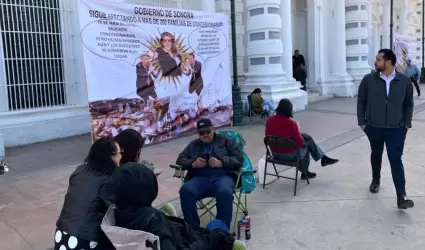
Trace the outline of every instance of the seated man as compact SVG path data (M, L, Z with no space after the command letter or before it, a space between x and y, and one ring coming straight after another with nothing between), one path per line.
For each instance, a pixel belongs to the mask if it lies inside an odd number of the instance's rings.
M200 249L204 250L213 249L229 249L241 250L245 249L245 245L241 242L235 242L234 238L229 232L228 228L219 220L213 220L207 226L206 230L200 231L193 230L183 219L174 216L174 210L172 204L167 204L158 210L151 205L158 195L158 185L157 178L151 170L139 163L129 162L116 169L112 175L114 194L116 198L116 208L115 212L116 226L132 230L137 230L151 233L159 237L160 245L161 250L176 250L180 249L195 250Z
M254 112L258 113L262 111L262 110L266 110L267 111L267 115L268 117L272 116L275 110L275 109L272 103L268 101L263 99L262 94L262 92L260 88L256 88L251 94L251 105Z
M237 174L231 171L239 171L243 162L243 156L241 151L235 147L233 141L224 136L219 135L215 133L212 122L208 119L201 118L197 123L197 130L199 134L199 139L192 140L179 156L176 163L188 171L187 180L182 186L180 190L180 197L183 214L186 221L195 229L200 229L200 223L198 215L196 202L201 199L208 197L215 197L217 202L216 206L217 210L217 219L220 220L229 228L232 220L233 200L233 192L237 178Z
M289 99L281 99L276 110L276 114L268 119L266 123L266 127L265 136L276 136L290 139L295 142L300 149L300 154L303 159L301 163L301 179L312 178L316 178L316 173L311 172L308 170L310 159L310 154L315 161L321 160L321 164L323 167L337 163L338 159L333 159L325 155L323 151L317 146L312 137L305 133L300 132L299 124L293 120L293 105ZM287 161L295 161L297 156L297 152L296 150L281 148L271 148L273 156L278 160ZM304 176L306 172L307 176Z

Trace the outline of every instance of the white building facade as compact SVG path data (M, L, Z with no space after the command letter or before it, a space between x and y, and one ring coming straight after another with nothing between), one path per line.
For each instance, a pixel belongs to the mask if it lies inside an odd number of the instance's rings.
M297 48L306 60L309 90L325 95L352 97L356 95L359 82L363 76L371 70L376 52L381 48L389 48L390 20L390 0L236 0L237 57L240 87L245 98L254 88L261 87L266 98L276 103L283 98L291 98L297 111L305 109L307 102L307 95L292 77L292 54ZM27 0L23 1L2 0L0 4L0 156L5 154L3 148L81 134L89 132L88 104L82 52L79 36L77 1L61 0ZM422 5L420 0L396 0L394 8L394 33L407 37L409 48L409 57L420 66L422 57L421 38ZM109 0L144 5L228 13L230 21L230 0Z

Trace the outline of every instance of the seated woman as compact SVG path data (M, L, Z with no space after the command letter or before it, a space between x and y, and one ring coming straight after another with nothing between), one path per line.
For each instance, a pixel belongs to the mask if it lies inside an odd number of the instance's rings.
M235 240L226 227L221 221L215 220L211 222L204 231L195 231L181 218L169 216L153 207L152 204L158 194L158 184L156 176L147 168L137 163L127 163L115 171L113 175L113 181L115 190L116 202L116 208L115 212L116 226L126 228L132 230L138 230L151 233L159 237L161 250L200 249L200 250L217 249L229 250L234 249L242 250L246 247L240 242L234 244Z
M122 150L122 155L120 163L121 166L127 163L141 163L140 166L142 165L146 167L152 171L154 171L154 167L153 165L141 160L141 151L144 144L144 139L139 132L133 129L127 129L122 131L117 135L115 137L116 142L117 142ZM175 216L177 212L174 206L170 203L166 203L159 209L167 214ZM161 173L159 172L154 175L158 175Z
M256 88L251 94L251 104L253 111L258 113L262 111L262 110L266 110L268 114L268 117L272 116L275 110L275 109L272 103L268 101L263 99L260 88Z
M103 233L100 227L103 218L109 205L113 203L113 198L110 191L111 188L110 183L112 174L119 165L121 158L121 150L119 146L112 137L104 137L94 142L83 165L78 166L76 170L72 173L69 179L69 185L62 210L56 224L55 243L55 250L66 250L73 249L77 250L86 249L99 249L104 250L115 249Z
M333 159L325 155L321 149L317 146L312 137L305 133L300 132L299 124L293 120L293 106L290 100L286 99L281 99L276 110L276 114L267 120L265 135L268 136L276 136L290 139L294 141L300 149L300 154L303 159L301 165L301 169L297 169L302 172L301 179L306 179L305 172L308 178L312 178L317 177L315 173L308 171L310 157L310 153L315 162L321 160L321 164L323 167L337 163L338 159ZM295 161L297 156L297 151L283 148L271 148L274 157L279 160L288 161Z

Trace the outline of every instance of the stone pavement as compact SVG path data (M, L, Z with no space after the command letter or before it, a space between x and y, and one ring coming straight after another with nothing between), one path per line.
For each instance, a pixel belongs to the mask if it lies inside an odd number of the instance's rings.
M382 188L379 194L373 195L368 192L368 186L370 181L369 152L368 142L363 133L357 126L355 111L355 99L336 98L308 105L308 111L297 113L295 118L300 122L302 130L312 135L319 144L330 156L339 158L341 163L323 169L313 162L312 171L318 172L318 178L311 181L311 186L300 181L297 196L292 196L293 182L288 180L278 180L267 186L265 190L260 187L252 194L248 196L250 215L253 221L253 238L249 243L250 249L362 249L425 249L425 209L425 184L421 178L425 171L424 157L425 153L425 138L420 131L425 131L425 99L416 99L414 128L409 131L406 145L404 158L409 194L417 204L415 208L405 212L396 211L395 196L387 161L384 157ZM67 186L69 175L83 159L90 145L90 137L86 135L9 149L5 152L12 172L0 177L0 250L43 250L52 246L55 222L60 211ZM178 195L179 181L172 177L173 173L167 166L173 162L180 151L194 136L182 138L148 147L143 150L144 159L154 162L157 168L165 171L159 176L160 190L157 204L176 199ZM225 128L240 131L247 141L246 151L255 164L265 153L263 142L264 125L258 123L236 128ZM284 174L293 175L293 170L288 170Z

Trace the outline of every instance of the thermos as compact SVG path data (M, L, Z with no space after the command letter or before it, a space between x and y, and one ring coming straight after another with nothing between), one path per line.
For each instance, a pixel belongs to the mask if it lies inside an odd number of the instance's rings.
M242 217L238 222L237 239L240 240L245 237L245 222Z

